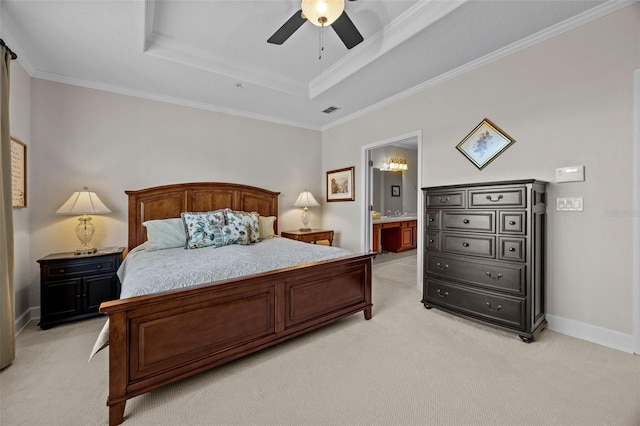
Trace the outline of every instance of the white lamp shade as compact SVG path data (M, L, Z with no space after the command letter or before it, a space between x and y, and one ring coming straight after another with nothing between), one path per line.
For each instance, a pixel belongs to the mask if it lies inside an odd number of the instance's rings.
M305 191L301 192L294 204L293 206L296 207L311 207L320 206L320 205L314 197L311 192L305 190Z
M317 26L325 26L330 25L336 21L342 14L344 10L344 0L302 0L301 7L303 14L308 20L308 21Z
M95 192L90 191L85 187L83 190L74 192L71 196L56 212L58 214L74 215L83 214L104 214L109 213L112 211L104 205Z

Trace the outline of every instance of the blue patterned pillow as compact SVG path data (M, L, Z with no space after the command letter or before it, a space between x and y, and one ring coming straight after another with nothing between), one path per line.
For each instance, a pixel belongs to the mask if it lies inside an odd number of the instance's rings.
M237 227L244 226L248 233L249 242L251 243L260 242L259 215L257 212L252 212L234 211L228 208L224 210L227 224L232 225Z
M211 246L220 247L224 244L221 229L225 224L225 218L223 210L208 212L182 212L181 216L184 223L186 238L185 249L193 249Z

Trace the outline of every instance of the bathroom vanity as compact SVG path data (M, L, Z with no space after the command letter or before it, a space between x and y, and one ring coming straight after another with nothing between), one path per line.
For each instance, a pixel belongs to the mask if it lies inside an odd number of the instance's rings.
M373 229L372 250L381 253L382 251L399 252L415 249L417 245L417 216L406 216L392 217L385 216L373 220Z

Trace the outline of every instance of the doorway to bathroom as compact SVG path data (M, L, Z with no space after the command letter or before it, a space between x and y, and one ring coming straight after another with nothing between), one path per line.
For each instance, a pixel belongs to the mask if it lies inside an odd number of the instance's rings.
M365 247L379 253L373 265L394 260L415 256L417 261L416 277L420 288L420 274L422 259L416 254L421 252L421 243L422 237L420 232L422 220L419 213L422 207L422 202L420 185L422 149L422 133L418 131L388 139L379 141L363 146L363 164L367 165L364 178L365 211L363 212L365 228Z

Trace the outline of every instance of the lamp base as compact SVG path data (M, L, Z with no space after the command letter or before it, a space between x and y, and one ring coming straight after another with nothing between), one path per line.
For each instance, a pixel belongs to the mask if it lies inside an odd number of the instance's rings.
M97 252L97 248L93 247L94 248L86 248L76 249L74 253L76 255L85 255L92 254L96 252Z
M313 230L311 228L307 228L303 227L304 228L300 228L299 231L302 232L309 232Z

